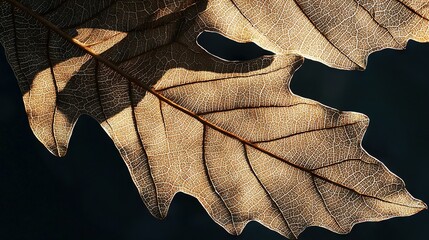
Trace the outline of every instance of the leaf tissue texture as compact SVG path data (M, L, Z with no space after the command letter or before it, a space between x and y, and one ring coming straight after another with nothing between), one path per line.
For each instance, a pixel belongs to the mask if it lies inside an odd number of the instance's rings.
M412 215L427 207L408 193L402 180L393 174L380 162L366 153L360 144L368 125L367 117L358 113L338 111L311 100L294 95L288 87L292 76L302 63L302 57L292 53L319 60L329 65L343 69L364 68L368 53L387 47L402 48L410 37L423 42L428 39L428 3L424 1L403 2L397 1L324 1L207 1L178 0L112 1L45 1L9 1L0 1L0 40L18 79L31 127L39 140L55 155L64 156L75 124L80 115L87 114L97 119L116 145L145 204L153 215L159 218L165 217L172 199L178 191L197 197L212 219L232 234L240 234L248 221L256 221L289 238L296 238L308 226L320 226L338 233L348 233L355 223ZM231 39L241 42L254 41L264 48L277 54L243 62L231 62L216 58L199 47L195 41L202 31L216 31Z

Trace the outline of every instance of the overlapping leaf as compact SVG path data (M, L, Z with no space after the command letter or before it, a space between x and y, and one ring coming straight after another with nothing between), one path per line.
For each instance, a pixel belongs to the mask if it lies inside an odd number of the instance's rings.
M367 54L384 47L402 47L410 37L427 41L427 7L395 3L355 4L354 13L349 16L346 10L351 9L346 2L341 13L334 11L336 2L326 10L317 8L317 1L306 7L307 2L283 1L179 1L0 1L0 41L5 47L10 62L18 78L32 129L41 142L53 153L60 156L65 155L73 126L81 114L88 114L97 119L116 144L147 207L154 216L162 218L166 215L171 201L177 192L183 192L196 197L214 220L232 234L239 234L248 222L254 220L290 238L295 238L308 226L321 226L340 233L347 233L355 223L413 214L426 207L405 190L404 183L377 160L368 155L361 147L361 140L368 124L367 118L361 114L339 111L292 94L288 86L292 75L302 62L302 58L288 53L298 53L340 68L364 67ZM252 40L280 55L273 57L263 57L249 62L228 62L215 58L198 47L195 38L204 30L216 30L235 40L246 41ZM401 9L399 17L379 15L381 9ZM394 31L389 27L394 23L398 28ZM373 22L363 21L371 15ZM350 44L350 39L356 39L356 45ZM307 20L298 21L305 15Z
M429 2L425 0L394 0L388 1L380 0L253 0L220 0L216 1L209 1L208 10L200 16L208 26L214 26L214 30L220 31L226 35L240 41L254 41L263 47L279 54L295 53L314 60L322 62L332 67L343 69L362 69L366 67L367 58L370 53L385 48L393 48L400 49L405 47L408 40L412 39L422 42L429 42Z

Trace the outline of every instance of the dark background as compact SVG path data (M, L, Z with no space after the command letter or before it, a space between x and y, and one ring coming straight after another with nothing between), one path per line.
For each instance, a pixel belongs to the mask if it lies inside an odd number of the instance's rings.
M212 221L195 199L179 193L172 203L167 219L160 221L151 216L140 199L126 168L112 142L96 122L87 116L82 117L76 126L67 156L63 158L55 158L37 141L29 127L17 82L4 56L4 50L0 49L0 239L140 239L175 239L179 238L194 239L286 239L256 223L250 223L241 236L232 236ZM317 100L327 105L343 110L350 110L364 113L370 117L371 123L363 142L365 149L383 162L406 182L408 190L416 197L429 203L429 163L427 157L429 131L427 106L429 90L428 70L429 66L429 45L410 42L406 51L385 50L371 55L365 72L334 70L308 59L293 78L292 89L296 94ZM309 228L300 235L300 239L427 239L426 233L429 229L429 215L427 210L411 217L396 218L378 223L357 224L349 235L339 235L320 228ZM214 46L221 54L230 54L232 58L241 59L247 54L255 54L254 50L229 44L220 44L217 40L203 39L210 46Z

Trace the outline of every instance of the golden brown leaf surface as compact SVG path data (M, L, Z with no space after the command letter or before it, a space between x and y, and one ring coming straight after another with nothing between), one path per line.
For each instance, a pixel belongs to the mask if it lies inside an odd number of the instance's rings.
M373 52L386 48L393 48L398 49L405 48L407 41L411 39L421 42L429 42L429 1L425 0L331 0L327 1L321 0L218 0L209 2L207 11L201 15L207 25L214 26L214 31L219 31L240 41L254 41L263 47L279 54L298 54L307 58L322 62L332 67L343 69L365 69L368 55Z
M288 53L298 53L340 68L363 67L367 54L384 47L402 47L408 39L427 40L427 9L426 5L408 7L403 14L381 17L378 9L397 9L399 2L385 6L378 2L349 6L342 0L344 11L330 11L330 21L324 20L324 9L317 8L317 2L279 1L167 1L0 1L0 41L18 78L30 124L36 136L52 153L61 156L65 155L73 127L80 115L87 114L97 119L116 144L147 207L155 217L166 217L170 203L177 192L184 192L197 198L214 220L232 234L240 234L248 221L256 221L290 238L296 238L307 226L321 226L339 233L346 233L357 223L413 214L425 208L425 204L408 193L402 180L393 174L380 162L367 154L361 147L361 141L368 124L367 116L356 113L339 111L293 94L289 88L290 78L302 62L302 58ZM204 30L213 30L239 41L254 41L279 55L245 62L227 62L212 56L196 45L196 37ZM343 28L343 37L330 32L334 25ZM387 23L400 27L390 32ZM354 17L347 16L349 8L354 10ZM351 45L347 39L356 39L356 45ZM374 16L371 23L364 22L369 16Z

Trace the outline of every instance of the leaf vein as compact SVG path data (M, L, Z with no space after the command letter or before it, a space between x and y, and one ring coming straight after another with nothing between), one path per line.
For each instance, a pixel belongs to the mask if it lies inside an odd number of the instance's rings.
M161 92L162 92L175 88L183 87L185 86L197 84L202 84L211 82L222 81L227 81L227 80L243 78L244 79L257 76L262 76L270 74L281 70L290 67L289 64L288 66L284 66L276 69L261 73L247 75L241 76L230 76L226 77L209 79L201 81L191 82L180 84L162 88L156 88L156 91ZM274 57L265 56L262 58L272 58Z
M159 216L157 217L162 217L161 212L161 208L159 202L158 191L156 186L148 156L146 152L140 131L139 126L135 112L135 110L133 98L133 87L132 82L128 81L128 86L129 98L132 116L133 126L134 124L134 129L138 138L138 143L147 161L147 170L149 174L151 181L155 194L155 199Z
M211 186L213 190L220 199L223 204L229 213L230 213L231 221L233 227L236 235L238 234L238 231L235 225L234 217L231 211L227 205L225 201L221 195L217 190L211 178L207 163L206 156L205 148L206 144L205 142L206 140L206 126L203 125L202 147L202 158L205 171L205 175L207 176L209 185Z
M60 151L55 129L55 122L57 110L58 102L58 89L57 82L54 70L53 65L50 54L49 47L51 39L51 31L47 30L46 50L46 55L49 66L50 72L52 79L54 88L55 100L55 104L52 115L51 129L51 133L54 140L57 153L57 155L61 155L62 154Z
M328 213L328 214L334 221L340 229L344 232L345 232L344 228L341 226L336 218L332 213L327 204L322 194L319 189L314 177L315 176L311 176L311 180L316 191L316 192L322 201L322 203L324 207Z
M319 128L305 131L295 133L287 135L272 139L260 141L253 142L254 144L267 143L276 141L300 135L314 132L327 130L331 130L349 126L352 126L358 123L359 122L356 122L352 123L341 125L336 126Z
M298 239L297 236L292 230L288 221L280 207L277 202L272 196L271 194L265 186L257 175L250 161L247 151L246 147L243 143L243 153L247 163L253 175L258 182L261 187L267 195L268 197L274 205L281 215L287 227L291 233L293 238L291 239Z

